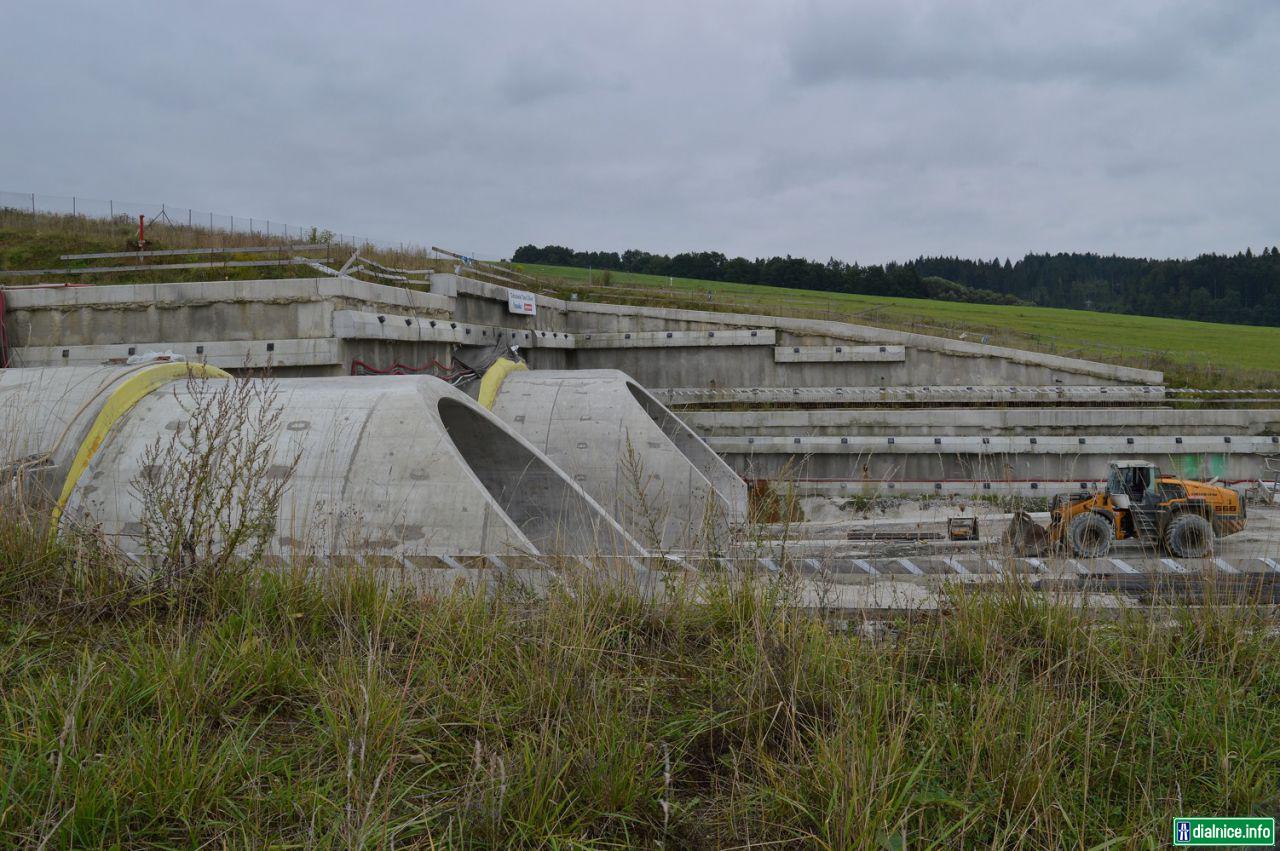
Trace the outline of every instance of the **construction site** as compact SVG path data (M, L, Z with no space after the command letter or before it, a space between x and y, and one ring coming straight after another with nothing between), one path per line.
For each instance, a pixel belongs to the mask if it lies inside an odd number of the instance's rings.
M126 553L143 558L142 503L135 483L148 471L148 447L188 427L205 383L242 375L270 383L280 425L267 475L287 476L267 559L357 557L377 562L407 581L427 587L496 572L538 585L553 576L556 557L612 561L659 583L673 573L718 568L798 576L811 586L813 604L839 611L931 606L948 582L982 583L1015 573L1042 587L1137 601L1193 592L1206 579L1271 594L1280 575L1280 519L1275 507L1280 464L1280 411L1262 391L1240 400L1169 388L1157 371L847 322L556 298L539 278L436 248L431 268L405 269L312 244L252 250L183 249L67 255L78 267L3 272L4 369L0 379L7 476L27 501L48 504L58 525L93 528ZM76 285L79 273L207 268L213 278L230 263L305 268L312 276L230 281Z

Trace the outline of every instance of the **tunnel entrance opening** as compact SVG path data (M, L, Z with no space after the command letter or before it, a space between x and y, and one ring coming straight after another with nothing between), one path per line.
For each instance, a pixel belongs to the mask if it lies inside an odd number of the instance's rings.
M585 555L631 549L621 532L557 470L484 415L459 400L441 398L437 406L445 431L464 461L499 506L541 553Z

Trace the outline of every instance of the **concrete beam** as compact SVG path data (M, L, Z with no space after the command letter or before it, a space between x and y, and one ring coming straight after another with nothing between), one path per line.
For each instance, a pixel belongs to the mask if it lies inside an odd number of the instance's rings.
M707 438L707 444L720 453L764 454L771 453L800 454L862 454L1051 455L1069 457L1084 455L1150 454L1154 456L1178 454L1280 454L1280 436L1196 435L1186 437L1102 435L1068 437L1052 436L985 437L969 436L930 437L925 436L872 437L856 436L805 436L715 437Z
M744 329L738 330L605 332L589 331L576 333L577 348L584 349L645 348L673 347L772 346L776 341L776 333L771 329Z
M447 313L453 309L453 299L438 294L376 284L349 278L293 278L240 281L219 281L188 283L102 285L87 287L56 287L9 290L6 294L9 310L70 309L83 307L159 309L194 306L218 302L261 302L314 301L330 299L347 299L379 305L410 308L417 312Z
M906 360L905 348L901 346L779 346L774 349L774 361L781 363L852 362L901 362Z
M965 479L927 480L882 479L878 478L832 480L787 478L778 481L779 486L791 488L797 496L826 496L835 498L870 497L895 497L945 496L975 499L1000 496L1037 497L1050 497L1058 493L1101 489L1105 480L1086 477L1066 479L1047 478L1034 480Z
M1055 453L1015 452L986 454L924 451L841 453L807 452L799 445L796 452L725 452L725 461L747 480L763 479L794 483L800 493L818 492L813 483L846 484L855 490L860 487L900 487L926 491L955 492L971 489L993 490L986 485L1003 482L1028 484L1025 490L1045 492L1040 483L1068 483L1070 491L1105 479L1111 460L1142 460L1156 464L1164 473L1199 480L1215 479L1230 484L1253 483L1266 476L1263 460L1269 455L1258 452L1160 452L1149 446L1110 453ZM1053 485L1049 493L1063 489Z
M412 342L444 342L468 346L489 346L501 343L514 344L527 348L548 348L571 349L575 347L574 336L564 332L517 329L493 325L459 322L448 319L436 319L354 310L335 310L333 316L333 332L336 337L347 340L388 340Z
M1147 407L1074 408L1060 407L1022 408L950 408L941 414L937 408L875 408L682 411L681 418L703 436L725 437L742 435L761 436L847 435L876 436L933 435L941 436L976 435L990 436L1026 434L1046 435L1113 434L1280 434L1280 409L1182 409Z
M233 369L240 368L333 366L343 363L340 341L332 338L251 341L216 341L70 346L50 346L22 347L11 350L14 365L19 367L96 366L112 363L123 364L130 357L151 352L173 352L192 362L203 362L222 368Z
M1164 400L1165 388L1157 386L1110 386L1086 385L1015 386L972 385L968 386L823 387L655 387L649 391L668 405L810 403L837 404L877 404L948 403L952 404L1005 403L1097 404L1102 403L1152 403Z

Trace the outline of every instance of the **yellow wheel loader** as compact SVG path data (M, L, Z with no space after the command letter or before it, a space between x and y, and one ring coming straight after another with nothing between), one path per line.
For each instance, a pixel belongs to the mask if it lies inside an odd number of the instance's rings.
M1106 557L1114 540L1137 539L1178 558L1199 558L1211 554L1217 538L1241 531L1246 523L1245 499L1231 488L1161 474L1153 463L1142 461L1118 461L1110 463L1105 492L1084 491L1054 496L1050 504L1050 523L1047 529L1039 526L1024 512L1016 513L1003 540L1019 555L1038 555L1064 550L1078 557L1093 558Z

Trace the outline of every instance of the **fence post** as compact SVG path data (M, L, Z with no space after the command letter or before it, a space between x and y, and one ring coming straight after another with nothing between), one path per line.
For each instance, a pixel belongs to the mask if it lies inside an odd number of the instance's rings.
M77 212L76 197L72 196L73 206L72 204L73 210L73 218Z
M113 200L109 198L109 217L113 219L114 217L114 207Z
M31 206L33 218L33 225L36 221L36 206L35 195L33 192L31 195Z
M188 223L189 229L192 225L192 212L191 208L189 208L188 213Z

